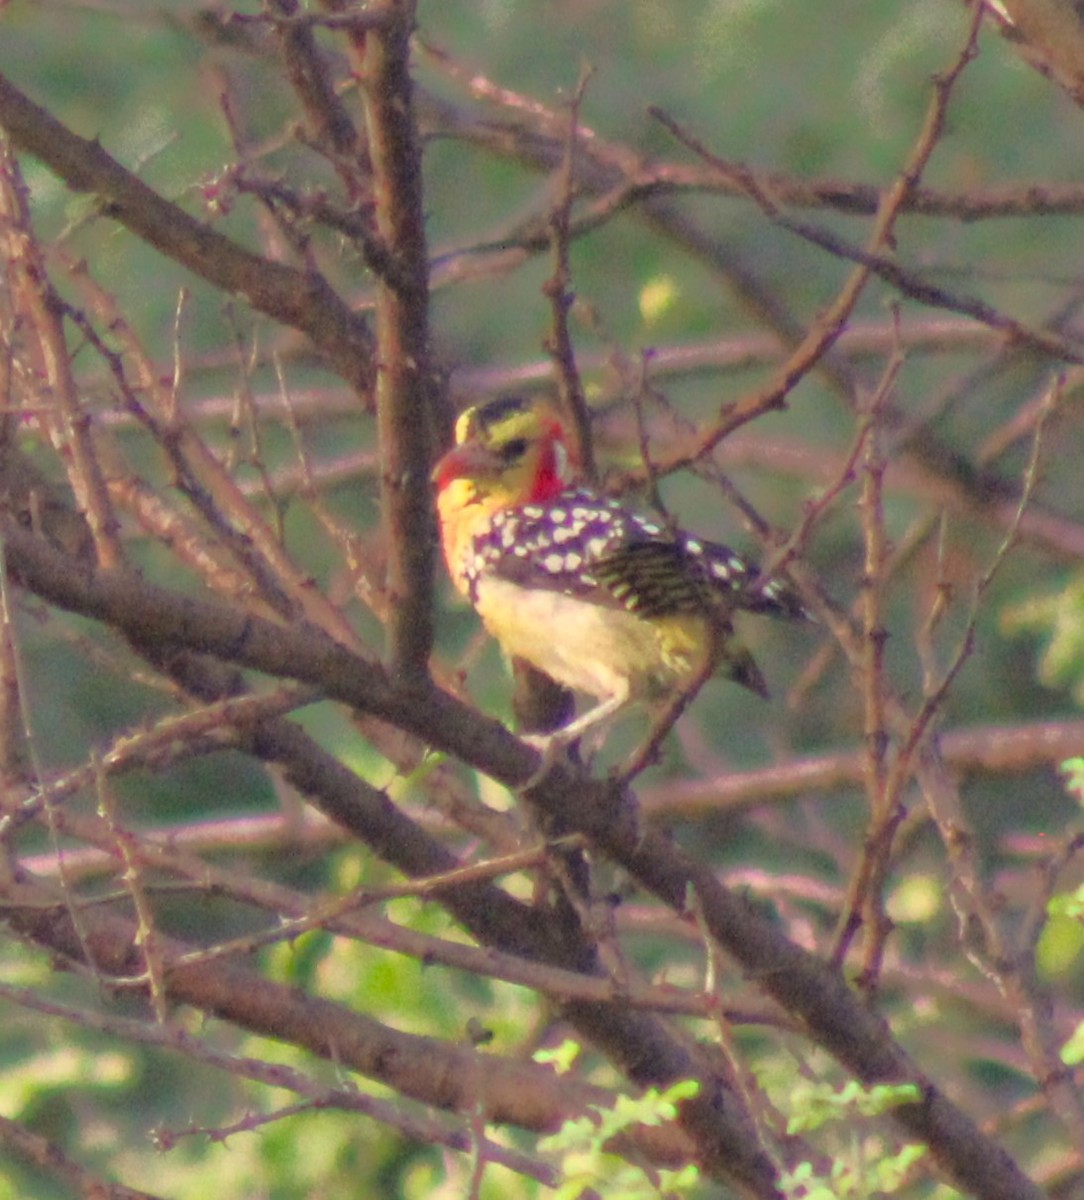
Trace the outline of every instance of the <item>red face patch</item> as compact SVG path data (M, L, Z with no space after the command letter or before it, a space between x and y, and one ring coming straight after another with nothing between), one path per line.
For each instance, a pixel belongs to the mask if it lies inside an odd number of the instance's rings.
M563 427L555 421L547 426L540 444L538 469L529 498L530 502L542 502L554 498L574 482L579 474L576 462L566 442Z

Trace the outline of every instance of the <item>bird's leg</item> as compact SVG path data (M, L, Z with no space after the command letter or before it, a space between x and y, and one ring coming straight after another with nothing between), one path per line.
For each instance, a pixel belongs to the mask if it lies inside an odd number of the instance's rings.
M551 734L531 734L523 735L521 740L539 751L541 755L539 765L523 783L516 785L514 790L518 793L526 792L536 786L549 772L560 759L562 751L568 744L558 739L558 732Z
M535 785L552 767L558 760L561 752L583 738L584 733L600 734L605 723L613 719L630 701L629 689L626 684L619 692L600 703L566 725L548 734L530 734L523 736L522 740L542 752L542 759L538 768L518 790L525 790ZM586 756L589 764L591 755Z

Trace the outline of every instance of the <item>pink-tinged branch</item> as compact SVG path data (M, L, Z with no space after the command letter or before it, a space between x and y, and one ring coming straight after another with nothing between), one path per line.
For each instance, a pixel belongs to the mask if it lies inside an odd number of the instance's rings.
M407 677L424 674L432 645L431 599L436 529L429 484L434 422L434 380L429 366L428 271L422 187L421 156L410 73L410 38L414 28L414 4L405 0L389 0L378 8L386 19L378 27L355 34L372 170L372 196L377 237L387 254L386 268L376 272L377 416L380 440L383 513L388 545L389 645L392 670Z
M373 340L364 320L352 312L320 275L271 261L246 249L168 201L117 162L97 141L81 138L0 75L0 126L16 148L39 159L74 191L95 194L104 214L119 222L158 251L224 291L244 297L253 308L307 335L337 372L359 393L370 390L373 372Z

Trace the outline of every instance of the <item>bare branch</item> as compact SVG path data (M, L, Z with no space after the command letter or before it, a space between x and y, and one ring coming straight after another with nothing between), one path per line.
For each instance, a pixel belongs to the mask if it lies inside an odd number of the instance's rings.
M435 521L429 490L429 475L435 426L435 387L429 360L428 273L421 172L421 153L414 116L413 88L409 73L410 42L415 16L413 0L383 0L371 10L384 16L383 24L365 33L360 65L373 178L373 197L377 233L396 267L393 274L377 278L376 323L377 351L377 416L382 458L381 482L388 542L389 640L392 669L408 677L425 674L432 643L431 596L434 565Z
M0 124L15 147L39 158L74 191L93 193L105 214L118 221L156 249L228 293L241 294L257 310L305 333L360 396L369 393L373 377L373 341L365 322L353 314L321 277L256 256L164 199L118 163L98 143L77 136L0 75Z

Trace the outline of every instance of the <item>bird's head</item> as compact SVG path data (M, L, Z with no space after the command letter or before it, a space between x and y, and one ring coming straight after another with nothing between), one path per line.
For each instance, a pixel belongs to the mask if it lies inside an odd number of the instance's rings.
M455 444L437 463L432 473L442 510L480 505L488 512L512 505L548 501L578 479L580 470L563 425L553 407L545 402L515 398L500 398L465 410L455 425Z

